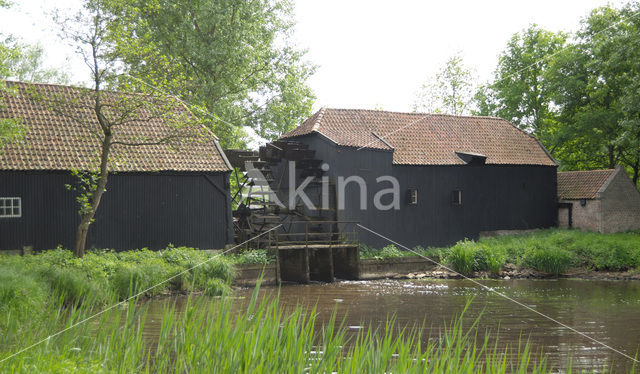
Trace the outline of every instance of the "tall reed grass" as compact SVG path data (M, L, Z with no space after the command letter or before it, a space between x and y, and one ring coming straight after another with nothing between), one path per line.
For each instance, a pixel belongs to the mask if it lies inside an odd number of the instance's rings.
M456 318L436 336L424 340L421 327L401 328L392 319L380 330L365 329L353 336L347 334L347 328L333 316L328 323L318 327L316 311L299 308L284 310L280 308L276 299L259 298L257 289L245 308L239 308L231 298L191 298L183 311L170 304L165 309L160 329L152 338L144 334L149 318L144 304L130 302L127 308L109 311L90 323L80 325L0 364L4 372L59 372L248 373L494 373L544 373L552 371L541 356L534 356L528 344L504 349L490 343L489 336L478 340L475 326L463 327L462 316ZM30 323L30 335L3 335L0 339L0 360L18 349L46 336L53 331L85 318L92 310L82 306L59 311L38 322Z

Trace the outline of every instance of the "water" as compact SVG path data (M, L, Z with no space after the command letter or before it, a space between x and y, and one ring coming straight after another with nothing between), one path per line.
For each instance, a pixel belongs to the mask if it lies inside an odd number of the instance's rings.
M516 304L465 280L381 280L377 281L353 281L328 284L292 285L280 287L280 304L286 308L300 305L317 308L318 322L326 322L335 310L353 335L364 328L383 328L389 316L394 316L399 326L425 326L425 340L434 336L462 312L467 300L473 300L464 316L465 326L469 326L481 315L479 322L480 337L485 330L498 339L499 346L517 349L519 341L529 341L536 356L542 351L547 361L557 370L563 371L571 358L573 369L599 371L606 364L613 367L617 373L628 371L632 364L630 360L602 346ZM631 356L640 351L640 282L626 281L558 280L482 280L481 282L547 315ZM176 302L179 307L186 300L182 295L174 298L153 300L151 304L149 333L152 339L167 302ZM277 287L263 287L261 294L275 296ZM237 290L234 296L248 298L252 289Z

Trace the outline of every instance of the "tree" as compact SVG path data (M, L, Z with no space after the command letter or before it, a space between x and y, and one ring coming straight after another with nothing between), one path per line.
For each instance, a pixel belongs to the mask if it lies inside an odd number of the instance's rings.
M0 44L0 79L44 83L54 83L65 84L69 83L69 77L67 73L59 69L44 67L45 55L44 48L40 45L31 45L25 44L13 37L9 36L4 39Z
M157 92L121 93L107 89L118 81L120 61L115 51L115 47L106 37L110 20L104 10L102 0L87 0L82 11L73 19L63 21L65 35L76 46L91 71L93 88L82 90L73 100L44 94L38 97L48 108L86 128L93 134L93 139L78 139L82 141L95 144L98 151L95 160L95 167L89 170L77 170L73 173L79 177L78 192L80 222L77 229L74 251L77 256L82 257L85 251L87 235L106 189L112 166L114 148L123 147L142 147L169 143L178 147L181 141L197 140L202 129L191 113L185 110L181 102L174 98ZM168 132L142 139L137 135L134 127L157 119L161 117L168 128Z
M622 10L606 6L594 10L584 21L574 43L554 57L548 73L554 102L558 109L560 125L558 136L559 141L568 143L558 152L561 159L569 168L586 169L605 167L612 168L621 163L630 166L630 159L637 158L637 151L629 148L632 131L625 132L624 124L631 126L633 114L633 87L640 78L638 67L638 54L634 57L629 53L637 53L638 33L634 28L631 15L637 12L637 8L628 7Z
M135 1L108 0L110 14L109 36L123 60L126 73L137 78L130 83L140 86L149 84L179 96L191 105L200 107L208 114L202 117L220 138L224 146L239 146L238 137L243 135L241 130L245 125L252 128L262 137L272 139L291 129L310 115L314 97L306 82L315 68L304 61L304 52L296 49L289 38L293 28L292 6L289 0L226 0L222 1L206 0L177 1L171 0Z
M509 41L506 48L500 55L493 82L482 86L475 95L478 109L477 114L496 116L509 120L522 129L531 132L549 146L551 137L554 130L555 114L552 109L551 95L549 91L549 85L545 78L545 73L549 63L549 59L562 49L566 41L566 36L562 33L555 33L541 29L535 23L524 30L513 35Z
M614 46L617 51L614 57L619 63L623 63L625 68L624 74L626 79L620 102L624 118L620 122L621 131L616 143L620 150L622 163L631 169L633 182L638 185L640 181L640 20L637 16L640 11L640 4L629 4L621 10L621 16L625 21L626 25L623 32L617 36Z
M67 83L69 77L59 69L51 69L43 67L44 59L44 50L40 45L33 46L22 43L12 36L4 36L0 34L0 79L5 80L12 80L38 82ZM0 146L7 143L18 141L22 136L25 130L21 123L20 119L0 119ZM4 82L0 81L0 110L2 107L2 98L14 94L6 86ZM8 1L4 1L0 0L0 8L5 8L11 5Z
M433 113L446 113L456 115L466 114L470 113L475 83L474 77L470 69L466 67L461 56L455 55L448 59L444 67L440 70L421 87L416 96L413 106L413 111L421 111Z

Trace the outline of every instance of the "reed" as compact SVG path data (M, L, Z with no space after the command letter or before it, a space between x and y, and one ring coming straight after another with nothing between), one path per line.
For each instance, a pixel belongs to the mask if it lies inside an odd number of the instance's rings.
M333 315L330 321L319 327L315 310L300 307L284 310L279 306L277 298L259 297L258 287L250 300L240 301L227 298L190 297L183 309L167 304L159 331L152 339L144 333L148 317L144 301L130 301L127 307L109 311L89 323L83 324L0 364L4 372L142 372L165 373L173 372L264 373L327 373L331 372L350 373L441 373L552 373L541 354L535 357L526 341L518 347L501 348L486 335L481 340L476 336L477 325L463 326L463 314L455 318L435 336L424 339L421 326L401 327L392 318L379 330L365 329L354 335L349 335L345 326ZM30 334L0 337L0 359L58 329L85 318L93 311L84 306L59 309L41 321L30 323Z

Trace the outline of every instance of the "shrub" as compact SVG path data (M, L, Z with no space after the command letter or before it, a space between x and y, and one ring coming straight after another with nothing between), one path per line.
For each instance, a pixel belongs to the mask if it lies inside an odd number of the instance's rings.
M410 256L415 256L413 252L399 250L395 245L390 245L386 246L379 250L373 248L365 245L361 244L360 249L360 258L367 258L382 259L403 257Z
M46 285L32 274L23 270L3 265L0 268L0 314L11 313L13 317L22 320L25 318L32 318L34 314L42 310L47 299ZM4 322L4 318L0 318L0 323Z
M407 252L400 250L394 245L390 245L383 247L380 251L380 256L383 258L395 258L407 256Z
M193 286L198 289L202 290L206 289L208 280L218 278L228 284L231 282L234 276L234 269L231 263L228 259L221 257L217 257L199 266L192 270L193 278Z
M48 283L50 289L54 296L68 306L72 305L76 306L84 303L91 305L100 302L105 302L107 298L103 288L95 282L91 281L86 275L71 268L63 268L52 266L41 270L40 275L44 281Z
M414 253L415 251L418 255L426 257L435 261L440 261L443 256L443 250L442 248L430 247L425 248L420 246L417 246L413 248ZM410 256L415 254L410 252L409 251Z
M523 259L523 265L549 274L556 275L566 272L573 264L575 256L570 252L564 249L557 248L537 247L528 251Z
M504 263L505 259L503 255L499 251L499 250L482 245L477 245L473 251L472 249L473 259L473 270L478 271L488 271L495 274L499 273Z
M139 267L134 266L127 264L123 264L116 268L112 277L111 278L111 284L114 291L120 300L122 300L141 291L146 283L144 275Z
M474 266L473 243L472 241L465 240L459 242L450 249L445 258L446 263L454 270L460 274L467 275L473 271Z
M206 260L206 255L202 252L190 247L175 247L171 245L165 249L157 252L157 256L167 263L170 264L177 265L184 268L188 268L196 264L198 259L202 261Z
M175 268L158 260L150 260L150 261L139 263L121 263L115 270L111 279L112 288L116 294L121 299L125 299L131 296L146 290L155 285L159 284L169 278L176 273ZM167 286L160 286L149 290L145 292L145 296L151 296L160 292L166 287L171 286L171 282L167 282Z
M602 270L621 271L638 266L638 251L634 252L629 246L623 246L618 243L611 243L605 248L591 249L590 252L589 260L586 265L597 270Z
M218 278L211 278L206 280L206 284L204 290L205 294L211 296L220 296L229 293L231 289L227 283L222 280Z
M361 243L359 247L360 257L364 259L375 258L379 252L379 250L377 250L371 247Z
M266 265L275 262L275 256L270 256L266 250L248 250L238 254L229 256L233 262L237 265L245 265L256 264Z

